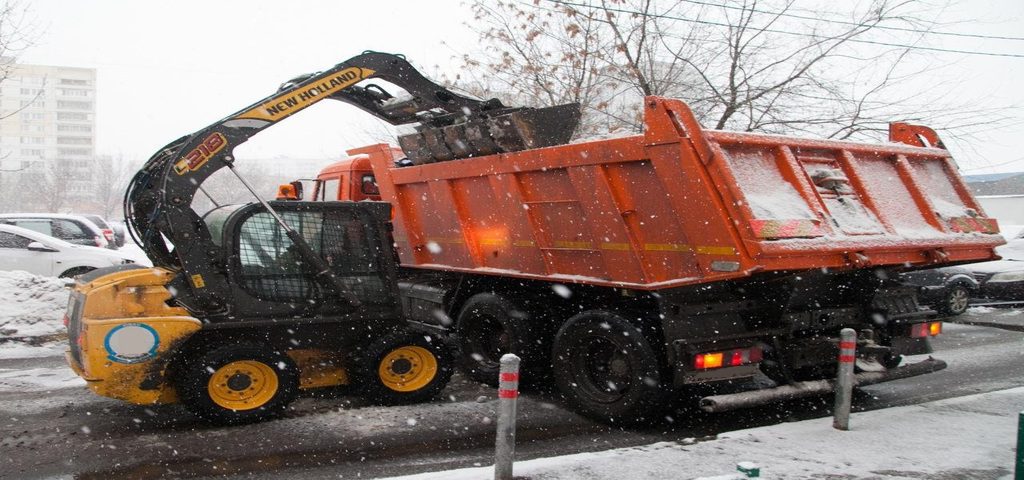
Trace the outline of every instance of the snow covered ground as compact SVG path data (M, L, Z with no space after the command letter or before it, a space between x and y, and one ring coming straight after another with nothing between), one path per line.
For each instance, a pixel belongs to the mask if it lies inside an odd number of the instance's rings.
M729 432L707 440L688 439L678 442L663 442L637 447L538 459L515 463L515 477L535 480L704 479L722 480L745 477L737 473L737 465L743 462L755 464L760 470L760 479L1012 479L1019 412L1024 406L1024 387L915 405L852 414L849 431L834 430L830 417ZM493 468L488 466L399 477L392 480L480 480L493 478Z

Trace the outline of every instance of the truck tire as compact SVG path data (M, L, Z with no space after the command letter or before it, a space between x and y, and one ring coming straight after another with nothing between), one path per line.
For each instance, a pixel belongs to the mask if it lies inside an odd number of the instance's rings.
M422 402L435 397L447 384L453 370L451 356L448 347L439 337L413 332L397 332L383 337L373 342L355 360L353 367L356 387L364 397L377 404L390 405Z
M225 425L242 424L265 420L280 415L297 394L299 386L299 371L290 357L266 345L251 343L239 343L201 351L191 359L185 359L184 366L179 372L178 393L186 407L201 417L213 423Z
M668 407L668 390L664 383L657 354L641 330L622 317L606 311L588 311L572 317L557 333L553 350L553 366L555 383L569 405L577 412L606 423L620 425L649 424L661 420Z
M467 376L476 381L491 386L497 386L501 355L512 353L518 355L526 368L532 370L535 365L548 363L547 353L539 347L538 336L531 331L528 315L511 301L499 295L491 293L480 293L470 298L461 309L456 321L456 335L460 352L460 364Z

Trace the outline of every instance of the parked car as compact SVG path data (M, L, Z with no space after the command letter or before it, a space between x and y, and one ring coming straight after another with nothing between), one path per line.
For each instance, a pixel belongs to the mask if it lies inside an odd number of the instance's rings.
M13 225L31 230L66 241L70 243L105 248L109 244L102 230L92 222L82 216L61 214L43 213L0 214L0 223Z
M124 264L135 263L130 259L109 249L74 244L24 228L0 223L0 270L21 270L38 275L60 277L72 277L99 268Z
M127 236L127 227L123 221L115 220L106 222L110 225L114 232L115 240L116 244L119 248L124 246L126 242Z
M1019 235L1004 245L996 248L996 252L1001 256L1002 260L963 265L972 272L973 277L980 283L980 296L992 300L1015 301L1024 301L1024 237Z
M117 244L116 239L115 231L111 225L102 217L98 215L84 214L82 216L100 228L108 244L107 248L115 249L121 246Z
M979 283L974 276L971 270L963 267L954 266L914 271L901 274L901 280L906 284L918 287L918 296L921 303L934 309L940 313L953 316L961 314L967 310L971 297L976 295L979 290Z

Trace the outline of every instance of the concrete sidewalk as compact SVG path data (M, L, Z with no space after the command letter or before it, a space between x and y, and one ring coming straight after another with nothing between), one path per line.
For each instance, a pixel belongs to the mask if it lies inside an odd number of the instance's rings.
M709 480L746 478L736 472L738 463L754 464L760 471L760 478L773 479L915 480L926 479L1008 480L1013 478L1019 414L1024 407L1024 388L1012 389L915 405L852 414L849 431L834 430L831 417L724 433L712 439L686 439L637 447L516 462L514 472L517 479L544 480L696 479ZM492 466L398 477L407 480L478 480L494 478Z

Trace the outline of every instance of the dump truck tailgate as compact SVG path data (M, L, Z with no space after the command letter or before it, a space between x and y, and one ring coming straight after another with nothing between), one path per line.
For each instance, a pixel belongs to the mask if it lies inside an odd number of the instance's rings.
M650 96L645 104L645 134L397 169L385 155L373 156L373 166L383 199L395 205L395 239L403 266L652 289L737 278L756 272L821 268L847 269L881 265L923 265L993 259L993 247L1002 243L995 220L986 217L965 186L947 149L891 143L873 144L702 130L684 103Z

